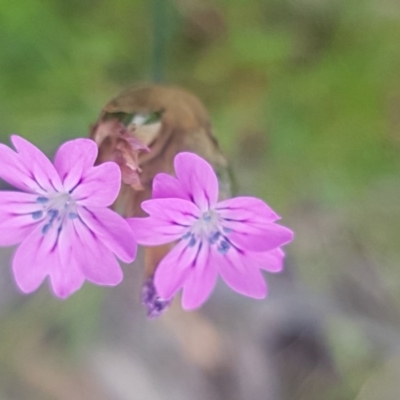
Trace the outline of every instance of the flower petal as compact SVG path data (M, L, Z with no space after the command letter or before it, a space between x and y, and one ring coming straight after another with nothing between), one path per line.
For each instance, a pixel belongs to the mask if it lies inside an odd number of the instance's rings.
M80 289L84 282L85 278L74 254L74 249L76 252L76 247L79 241L75 234L71 234L72 225L72 221L69 221L67 226L63 226L63 232L60 234L58 244L58 251L60 262L51 266L49 273L51 283L54 294L59 297L65 299L75 292Z
M102 243L121 260L128 263L133 261L136 255L137 246L133 232L126 220L115 212L107 208L97 208L92 210L85 207L79 207L78 210L79 215L91 231L95 233Z
M34 177L30 171L25 165L22 161L20 156L6 145L0 143L0 178L19 189L26 191L40 193L46 192L39 186Z
M152 246L164 244L172 242L181 238L187 230L187 227L180 225L148 217L149 218L129 218L127 221L131 227L136 241L142 245Z
M189 268L193 263L196 257L198 249L198 246L190 247L188 246L186 241L180 241L160 262L156 270L154 278L154 284L159 295L163 299L168 300L172 298L175 294L183 285L189 272Z
M41 226L38 226L21 244L16 251L12 263L15 280L19 288L25 293L29 293L35 291L40 285L48 273L49 266L55 266L60 264L58 253L55 249L56 237L54 234L55 230L51 230L45 235L42 234Z
M227 237L231 242L242 250L257 251L268 251L281 246L289 242L293 239L293 233L290 229L274 223L264 224L254 224L242 222L224 221L223 224L224 228L229 230Z
M244 221L247 223L254 223L273 222L281 218L275 213L265 202L258 198L242 196L225 200L218 203L215 208L219 215L223 218L234 221Z
M38 205L36 201L38 195L18 192L12 192L0 191L0 246L4 246L13 245L21 242L36 228L38 221L34 219L32 213L38 210Z
M121 184L121 174L120 169L116 163L112 162L106 162L98 166L91 168L85 172L80 181L80 182L72 192L72 196L81 205L99 207L106 207L112 204L118 196Z
M85 279L81 271L77 269L76 264L65 265L58 263L60 264L55 264L50 275L50 279L53 292L56 296L62 299L66 299L81 288L83 284Z
M174 164L177 177L183 188L196 205L203 211L205 211L211 208L216 204L218 197L218 182L217 177L211 165L205 160L193 153L183 152L185 153L180 153L175 157Z
M177 198L169 199L153 199L142 202L141 207L146 212L153 218L161 221L165 221L185 226L189 226L195 222L200 216L200 211L196 205L189 201Z
M25 165L27 171L29 171L32 177L43 190L47 192L62 191L63 187L57 171L50 161L41 150L28 141L21 137L16 135L14 135L10 138L18 153L21 163Z
M247 262L254 265L254 266L269 272L272 273L278 273L282 271L284 266L284 262L285 254L283 250L279 248L266 252L259 252L245 253L248 258Z
M54 165L59 174L64 186L65 190L69 191L77 185L85 172L93 166L98 154L98 148L96 144L93 140L80 138L81 139L70 140L61 145L55 156Z
M214 252L212 260L218 267L219 272L222 278L232 289L241 294L254 298L261 299L265 297L267 293L267 288L266 283L259 269L250 263L246 258L246 253L242 253L233 248L232 248L224 255Z
M200 249L196 258L190 268L184 283L183 288L182 306L186 310L192 310L201 306L207 299L210 295L215 285L217 278L217 266L211 263L210 262L210 248L207 244L203 244Z
M117 224L122 235L128 231L128 239L131 232L126 222L111 210L105 209L106 213L101 214L104 225L93 223L97 231L93 232L84 224L91 218L66 220L61 230L52 228L46 234L42 234L42 226L38 226L19 247L15 254L13 262L14 275L18 285L24 293L36 290L46 276L49 275L54 293L59 297L66 298L81 287L86 278L95 283L105 285L114 285L122 281L122 272L116 260L106 242L112 240L117 241L122 240L122 244L113 249L122 258L127 256L125 249L121 249L125 244L121 237L113 238ZM131 242L128 251L132 253L137 249L135 243ZM117 215L117 220L113 215L110 219L109 213Z
M189 201L181 199L155 199L144 201L141 205L143 210L151 216L147 218L131 218L127 220L134 231L135 238L141 245L156 245L168 243L176 240L183 236L197 219L199 217L200 211L196 205Z
M83 276L90 281L96 284L113 286L119 284L123 278L123 273L115 257L109 249L107 249L95 233L89 230L87 226L78 219L73 219L65 229L66 233L60 240L60 253L64 264L73 266Z
M155 176L153 181L152 188L152 199L167 198L178 198L188 200L190 201L190 198L188 194L184 189L178 179L168 174L164 173L160 173Z

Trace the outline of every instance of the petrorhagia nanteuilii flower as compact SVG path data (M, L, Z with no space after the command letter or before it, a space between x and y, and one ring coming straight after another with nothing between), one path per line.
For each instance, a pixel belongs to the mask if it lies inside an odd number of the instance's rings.
M280 247L292 240L294 234L291 230L275 223L280 217L262 200L252 197L237 197L218 202L218 179L211 165L200 157L192 153L184 152L175 156L175 177L163 173L156 176L153 183L153 198L142 203L142 208L149 216L145 218L128 218L138 243L147 246L154 246L169 243L176 243L172 250L161 260L155 272L154 285L161 300L169 301L183 287L182 305L184 309L190 310L200 307L207 299L211 293L219 275L234 290L244 295L255 298L264 298L267 293L267 287L260 270L276 272L282 269L284 254Z
M132 232L126 221L115 212L108 208L115 200L119 193L121 182L121 173L116 163L109 162L94 166L98 151L95 142L89 139L77 139L66 142L58 149L53 164L37 147L21 137L13 135L11 139L16 151L0 143L0 177L23 192L0 191L0 245L5 246L20 244L15 253L12 261L14 276L17 284L24 293L34 292L48 275L54 294L61 298L66 298L81 287L85 280L100 285L115 285L121 282L123 275L116 257L125 262L130 262L135 258L137 246Z

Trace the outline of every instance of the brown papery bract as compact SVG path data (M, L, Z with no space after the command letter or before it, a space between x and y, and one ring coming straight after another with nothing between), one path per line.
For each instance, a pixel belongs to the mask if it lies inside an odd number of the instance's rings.
M162 172L174 175L173 159L179 152L186 151L196 153L211 163L219 178L222 197L229 196L230 187L227 161L220 151L217 140L213 134L208 113L203 104L192 94L178 87L158 85L132 87L122 92L104 106L97 121L91 130L90 137L95 140L99 147L98 163L113 160L119 164L122 172L122 185L120 194L113 207L125 217L146 215L140 206L143 201L151 198L152 183L155 175ZM146 276L151 276L159 262L170 249L170 245L146 248L145 259ZM153 114L159 115L159 119L153 123L145 124L135 123L135 116L147 116Z

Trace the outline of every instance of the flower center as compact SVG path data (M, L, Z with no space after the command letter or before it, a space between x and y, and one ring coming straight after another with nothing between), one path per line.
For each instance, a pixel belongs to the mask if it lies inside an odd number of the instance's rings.
M78 213L77 215L75 200L73 200L69 193L58 193L47 197L41 196L37 197L36 202L38 205L38 210L32 213L32 218L35 220L41 220L45 223L42 228L42 233L45 234L53 227L57 228L57 232L61 232L62 226L66 219L73 219L78 218Z
M218 213L213 210L208 210L202 214L200 218L193 224L190 230L182 237L189 240L188 246L192 247L195 246L198 242L202 242L206 241L211 246L215 245L218 251L223 254L227 253L231 246L229 241L226 236L230 232L223 228Z

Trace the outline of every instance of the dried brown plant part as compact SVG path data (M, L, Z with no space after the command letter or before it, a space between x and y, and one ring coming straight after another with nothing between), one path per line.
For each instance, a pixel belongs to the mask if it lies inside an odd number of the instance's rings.
M213 134L208 113L204 106L196 96L178 87L158 85L149 85L129 88L105 105L98 120L92 129L91 136L99 145L99 156L97 162L100 163L110 159L110 154L114 154L118 146L123 147L121 151L124 155L125 164L121 167L123 174L131 161L135 165L136 159L128 157L124 151L130 152L116 140L116 136L121 135L116 126L116 121L127 121L124 126L125 130L124 136L134 137L144 145L149 147L149 152L140 151L136 153L138 157L138 175L140 179L140 184L136 181L130 184L123 182L119 197L113 207L125 217L145 215L140 206L142 201L151 198L152 183L155 175L162 172L174 175L173 159L178 153L184 151L191 151L203 157L211 163L219 176L222 190L222 197L228 197L230 189L228 167L227 161L220 151L217 140ZM165 255L169 248L163 246L159 248L146 248L146 258L145 264L146 276L152 275L160 259ZM157 115L159 119L149 124L142 123L149 115Z
M141 184L140 177L141 170L139 166L139 154L142 152L148 152L149 150L139 139L135 137L135 128L128 129L116 118L108 118L99 122L92 128L92 137L99 146L99 151L98 162L114 161L120 166L121 172L122 182L136 190L142 190L143 188Z

